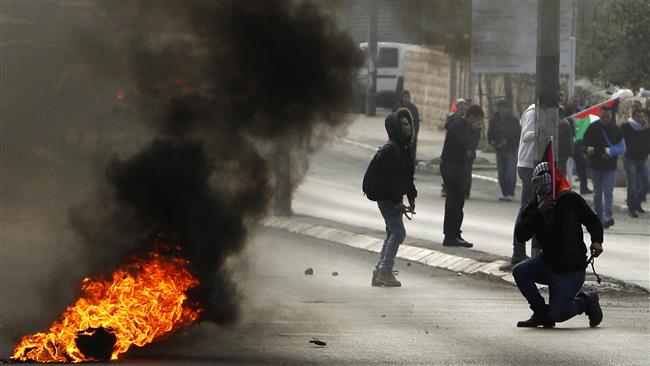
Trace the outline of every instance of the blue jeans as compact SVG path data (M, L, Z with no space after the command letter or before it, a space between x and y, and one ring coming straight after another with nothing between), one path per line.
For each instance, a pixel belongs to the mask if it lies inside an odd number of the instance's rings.
M592 178L594 189L594 210L602 222L613 218L613 193L617 172L616 170L604 170L592 169ZM605 205L603 210L603 196Z
M637 160L626 158L624 158L624 165L627 177L627 205L630 211L632 211L639 207L640 207L642 198L648 191L650 188L650 174L645 160Z
M546 313L551 320L555 322L563 322L585 311L585 302L576 296L584 281L585 277L585 271L565 272L554 272L547 266L541 258L531 258L516 265L513 269L513 276L520 291L529 303L531 309L536 313ZM544 299L535 285L536 283L548 285L549 291L549 302L547 307Z
M392 202L388 201L378 201L378 206L385 222L386 237L382 248L377 266L377 268L393 269L395 258L400 244L405 240L406 233L402 217L402 213L397 210Z
M516 184L517 151L502 151L496 150L496 158L498 175L498 179L501 190L503 196L514 196Z

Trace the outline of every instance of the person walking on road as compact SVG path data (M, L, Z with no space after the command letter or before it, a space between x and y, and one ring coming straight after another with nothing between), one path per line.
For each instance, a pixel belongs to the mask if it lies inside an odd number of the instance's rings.
M542 251L540 256L523 261L513 268L513 276L519 289L528 302L533 313L530 319L518 322L516 327L552 327L557 322L562 322L584 312L588 317L590 326L595 328L602 320L603 316L598 295L592 292L579 292L584 282L587 263L587 250L583 238L582 224L586 227L591 237L590 251L593 257L597 257L603 252L603 227L599 219L580 195L570 190L559 192L553 189L553 168L546 161L535 167L532 179L535 191L534 197L524 208L520 221L516 224L515 233L519 241L524 242L535 236L539 241ZM549 300L547 305L535 284L548 284ZM557 192L555 198L553 192Z
M371 286L399 287L402 283L396 279L393 270L396 254L400 244L404 241L406 234L402 216L414 213L417 191L414 184L414 167L409 147L413 132L412 117L408 109L402 108L386 117L385 126L389 139L374 158L378 160L380 174L378 180L378 195L376 199L379 210L385 222L386 235L377 265L372 274ZM405 206L403 202L403 195L408 197L409 206Z
M587 159L585 155L583 147L582 138L574 141L573 155L572 156L575 163L576 173L580 182L580 194L592 194L593 192L588 186Z
M650 123L646 118L643 110L638 108L633 110L632 116L629 120L622 124L621 128L626 144L627 149L624 155L624 166L627 178L627 200L628 212L630 217L637 218L639 213L645 212L641 205L642 198L650 189L650 173L647 165L647 161L650 150Z
M526 204L533 199L532 174L535 161L534 154L535 128L536 113L535 104L531 104L523 113L520 120L521 132L520 132L518 153L517 172L522 184L520 207L515 222L515 227L520 221L523 210ZM509 271L512 270L513 266L527 259L525 243L518 240L513 229L513 253L510 262L500 267L501 270ZM531 252L532 254L539 246L534 237Z
M574 149L575 125L572 118L563 118L558 125L558 167L563 174L567 174L567 166L568 160L573 154Z
M417 147L418 137L420 126L420 118L418 109L416 105L411 102L411 93L407 90L403 90L401 95L401 99L393 106L393 112L396 112L400 108L406 108L411 114L413 121L413 133L412 142L410 146L410 150L413 157L414 164L417 164L416 157L417 159Z
M618 155L625 151L624 144L623 133L619 127L613 122L612 115L612 108L608 106L602 106L600 113L600 119L591 123L585 132L583 140L583 145L589 158L592 170L594 191L594 206L596 213L602 222L604 229L613 226L615 222L613 216L613 194L617 171L617 163ZM623 152L616 146L620 146L623 140ZM604 198L604 208L603 205L603 196Z
M514 200L516 184L517 149L519 141L519 137L521 128L517 119L509 112L507 100L499 100L497 104L497 112L491 119L487 134L488 142L496 149L496 157L498 176L498 181L502 192L502 196L499 200L506 201L510 201Z
M483 110L477 105L472 105L467 110L464 116L453 123L448 127L442 151L440 167L443 181L447 191L445 202L444 227L444 235L443 246L449 246L470 248L474 245L466 241L461 237L461 227L463 219L463 211L467 181L465 176L467 167L475 152L479 140L481 125L484 115Z

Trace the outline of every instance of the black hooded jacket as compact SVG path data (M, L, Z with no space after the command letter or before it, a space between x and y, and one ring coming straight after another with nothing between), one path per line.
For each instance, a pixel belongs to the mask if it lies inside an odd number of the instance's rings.
M446 163L450 163L469 167L476 156L476 149L478 145L480 137L480 131L472 127L466 119L459 117L448 125L441 156L441 160Z
M384 190L387 195L380 200L389 200L395 204L403 202L403 195L406 194L409 200L416 199L417 193L414 183L414 166L408 144L404 144L401 142L398 124L399 111L387 116L385 120L385 127L390 141L382 148L382 170L385 175L384 183L386 186ZM411 119L407 115L407 119L412 123Z
M541 212L538 208L539 201L536 197L527 203L521 216L521 220L515 227L515 238L521 242L529 241L534 235L538 240L542 249L541 259L555 272L566 272L584 270L586 266L586 257L587 249L583 240L582 224L586 227L591 237L592 242L603 243L603 229L602 224L596 215L580 195L572 191L564 191L557 196L555 208L545 213Z

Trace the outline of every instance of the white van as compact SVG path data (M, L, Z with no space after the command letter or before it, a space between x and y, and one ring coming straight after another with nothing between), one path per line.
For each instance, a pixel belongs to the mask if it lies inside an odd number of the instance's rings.
M403 88L404 78L404 56L407 49L416 46L408 44L388 42L378 42L377 49L378 52L377 57L377 103L379 106L390 107L396 102ZM360 71L359 76L363 85L367 87L368 79L367 63ZM368 42L360 43L360 49L367 54Z

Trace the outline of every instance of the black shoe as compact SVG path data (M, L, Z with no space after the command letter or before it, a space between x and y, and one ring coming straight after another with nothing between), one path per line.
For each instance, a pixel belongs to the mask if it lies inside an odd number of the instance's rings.
M593 292L588 292L584 293L579 293L578 296L583 298L585 305L585 313L589 318L589 323L590 327L594 327L598 326L601 322L603 318L603 314L599 302L599 297L597 293Z
M615 222L613 218L611 218L609 219L604 221L603 224L603 228L608 228L612 226L614 226Z
M377 279L377 277L379 270L378 268L375 268L372 273L371 287L372 286L381 286L381 284Z
M635 210L639 213L641 213L642 214L646 212L641 206L640 203L636 208Z
M580 194L592 194L593 192L593 191L586 187L585 188L581 188L580 190Z
M473 247L473 244L466 241L461 238L452 238L446 237L443 241L443 246L454 247L460 247L469 248Z
M376 280L377 286L392 287L401 287L401 282L396 279L392 270L384 268L380 268L377 271Z
M545 328L555 327L555 322L551 321L546 316L537 313L533 313L533 315L527 320L517 322L517 327L537 327L542 326Z
M512 271L513 267L519 263L525 260L529 259L529 257L528 256L524 254L523 256L517 255L513 255L510 262L499 267L500 270L505 271Z
M639 217L635 210L629 210L629 216L633 218L637 218Z

